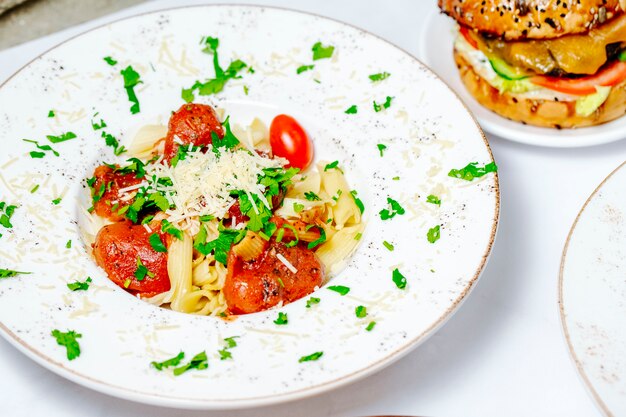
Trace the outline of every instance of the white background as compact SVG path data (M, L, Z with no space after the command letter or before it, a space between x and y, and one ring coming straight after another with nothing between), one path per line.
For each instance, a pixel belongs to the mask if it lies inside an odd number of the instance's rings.
M626 158L626 141L597 147L567 150L531 147L489 137L500 170L502 207L498 237L490 260L475 290L453 318L435 335L403 359L374 376L324 395L279 406L231 412L194 412L157 408L116 399L89 390L61 378L32 362L0 338L0 415L61 417L80 416L244 416L360 416L382 414L461 417L594 416L600 415L577 374L564 341L558 312L557 285L560 258L567 233L583 203L599 183ZM238 3L261 3L314 12L350 23L377 34L419 57L419 47L427 2L436 0L268 0L252 1L238 0ZM0 52L0 83L37 55L63 40L100 24L137 13L180 5L202 3L191 1L158 0L7 50Z

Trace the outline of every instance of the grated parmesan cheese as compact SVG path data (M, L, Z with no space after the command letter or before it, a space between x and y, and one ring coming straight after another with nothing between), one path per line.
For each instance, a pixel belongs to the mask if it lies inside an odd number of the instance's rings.
M278 253L276 254L276 258L288 268L292 273L296 274L298 271L282 254Z

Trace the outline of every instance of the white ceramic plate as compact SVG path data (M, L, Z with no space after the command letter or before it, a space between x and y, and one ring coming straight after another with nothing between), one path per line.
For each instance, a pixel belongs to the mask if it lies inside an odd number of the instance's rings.
M597 145L612 142L626 138L626 117L598 126L575 129L565 129L561 130L529 126L509 120L494 113L480 105L467 91L460 78L453 57L453 45L456 35L456 24L453 19L440 13L435 1L433 1L427 18L425 19L421 38L421 47L420 58L449 85L454 89L475 115L481 125L486 131L502 138L531 145L551 147L580 147Z
M624 319L626 312L626 164L622 164L594 192L586 202L573 225L566 243L562 260L559 286L561 317L566 339L579 373L599 406L607 416L626 416L626 328Z
M0 194L6 202L20 204L13 218L14 227L0 238L1 267L29 271L33 274L0 280L0 329L9 341L39 363L72 380L108 394L152 404L193 408L237 408L287 401L326 391L381 369L419 344L449 318L474 286L493 244L499 210L498 176L490 174L471 183L446 176L449 170L475 161L484 164L493 160L481 130L456 95L413 57L377 37L335 21L292 11L246 6L202 6L151 13L116 22L84 34L51 50L25 67L0 88L0 138L6 149L0 156ZM182 103L181 88L213 76L211 58L200 51L199 42L203 35L219 36L222 66L238 56L257 70L229 83L221 94L200 100L225 109L235 123L247 123L256 115L269 122L274 115L286 111L301 121L314 140L317 159L340 160L350 182L365 202L367 225L361 245L345 270L331 282L352 288L346 297L324 288L313 294L323 301L307 310L304 299L282 308L290 317L288 326L275 326L276 310L244 316L232 321L181 314L149 305L118 289L93 262L80 237L77 202L85 196L84 180L100 162L113 160L112 152L90 125L95 112L108 123L107 130L125 142L142 125L165 121ZM209 369L175 377L168 371L159 373L150 367L150 361L167 359L182 350L190 357L203 350L209 355ZM79 138L52 146L61 154L33 160L27 153L35 148L21 138L31 138L47 144L46 135L73 130ZM137 90L142 112L132 116L119 70L131 63L145 82ZM54 329L80 331L81 357L70 362L49 333ZM311 46L318 41L335 46L334 58L315 62L315 70L296 75L298 65L312 63ZM377 216L389 195L404 204L408 213L384 222ZM217 352L229 336L239 336L232 360L220 361ZM94 285L86 292L69 292L65 283L92 277ZM406 290L399 290L391 280L394 267L408 278ZM391 108L376 114L371 101L383 102L387 96L394 96ZM428 229L441 224L441 239L432 245L426 238ZM298 363L299 357L320 351L325 353L317 362ZM374 85L367 75L386 71L392 76ZM362 320L354 317L356 305L367 306L369 316ZM441 196L441 208L425 201L430 193ZM355 103L360 107L357 115L347 115L343 111ZM102 61L108 55L119 61L114 68ZM383 158L379 155L378 142L389 146ZM396 245L392 253L382 245L384 239ZM378 322L373 332L364 331L370 320ZM51 108L57 113L55 118L46 117ZM64 248L69 238L74 242L71 249ZM50 202L62 196L60 205ZM35 183L41 188L30 194Z

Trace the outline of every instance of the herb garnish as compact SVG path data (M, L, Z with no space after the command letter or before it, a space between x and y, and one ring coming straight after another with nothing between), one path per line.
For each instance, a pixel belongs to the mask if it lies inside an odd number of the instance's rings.
M383 72L381 73L373 74L369 75L369 79L373 82L381 81L389 77L391 74L387 72Z
M441 201L439 197L436 196L431 194L427 196L427 203L429 203L434 204L439 206L441 205Z
M106 63L112 66L113 66L118 63L117 62L116 60L109 56L107 56L103 58L103 59Z
M311 227L315 227L319 230L320 234L320 237L316 240L312 242L310 242L307 246L308 249L312 249L326 241L326 234L324 228L321 227L316 225L310 225L306 227L307 232Z
M377 322L373 321L369 323L365 329L367 332L368 330L368 332L373 330L376 324L376 323Z
M497 165L493 162L489 163L482 167L478 166L478 162L472 162L463 168L459 169L453 169L449 171L448 176L451 177L461 179L468 181L472 181L476 178L479 178L491 172L497 172Z
M313 55L313 61L332 57L334 50L334 46L328 45L330 46L323 46L321 42L318 42L313 45L312 49Z
M330 169L338 169L341 171L338 167L338 165L339 161L337 160L327 164L324 168L324 172L328 171Z
M80 346L76 339L83 337L81 336L83 335L72 330L68 330L67 332L62 332L56 329L51 332L51 334L56 340L59 345L66 347L66 354L68 360L73 360L80 356Z
M273 322L277 325L284 325L288 324L288 317L286 313L280 312L278 314L277 320L276 318Z
M58 205L62 201L62 197L58 197L58 198L52 200L52 202L54 205Z
M394 245L390 243L385 240L384 242L383 240L383 244L389 251L393 251L394 249Z
M170 234L175 237L179 240L183 240L183 231L177 228L170 222L166 219L164 219L163 221L162 219L162 224L161 228L162 232Z
M387 148L387 146L383 144L377 144L377 147L379 151L380 155L380 157L382 157L384 156L384 152Z
M151 246L156 252L165 253L167 252L167 249L163 243L158 233L154 233L149 236L149 242Z
M311 191L304 193L305 197L308 201L321 201L321 199L318 195Z
M150 364L156 369L160 371L164 369L169 367L178 366L182 360L185 356L184 352L181 351L178 355L172 358L166 360L162 362L158 362L154 361Z
M347 114L357 114L358 110L358 109L357 105L353 105L346 109L345 112Z
M0 226L8 229L14 227L10 221L14 213L17 206L13 205L9 205L8 203L4 202L0 202ZM0 234L0 237L2 237L2 234Z
M68 283L67 286L71 291L84 291L88 290L89 287L92 280L89 276L84 282L77 281L72 283Z
M296 70L297 74L300 74L306 71L312 70L314 67L314 65L300 65Z
M173 372L175 376L179 376L187 371L192 369L203 370L208 368L208 361L207 356L205 350L193 357L189 363L178 368L175 368Z
M375 111L375 112L379 112L383 110L384 109L388 109L390 106L393 99L393 97L387 96L385 102L380 104L375 101L373 103L373 107Z
M49 110L48 115L47 117L50 118L54 118L55 116L55 112L53 110Z
M65 246L68 250L69 249L72 247L72 241L71 239L67 241Z
M404 275L400 272L398 268L397 268L392 271L392 279L396 286L400 289L405 289L406 285L407 285L407 281Z
M438 240L440 239L440 225L433 226L435 227L429 229L427 233L427 239L430 243L434 243Z
M352 196L355 203L359 209L361 214L363 214L365 209L364 205L361 199L357 197L357 191L355 190L351 190L353 191L350 191L351 196Z
M147 267L143 264L139 256L137 256L137 268L134 274L135 277L137 281L142 281L147 276L151 278L152 278L156 275L153 272L149 271Z
M316 361L321 357L323 356L323 352L321 351L317 352L315 352L309 355L303 356L300 358L298 362L300 363L312 361Z
M44 152L40 152L32 151L29 153L32 159L33 158L42 158L46 155L45 151L49 151L53 153L57 158L60 154L51 147L52 146L46 145L40 145L37 141L26 139L22 140L29 143L33 143L37 148L38 149L44 151Z
M6 269L0 269L0 279L12 277L19 275L27 274L31 274L31 272L25 272L12 270Z
M326 288L329 290L334 291L338 293L343 296L347 295L350 291L350 288L345 286L337 285L333 285L335 286L330 286Z
M367 308L364 306L360 305L355 308L355 314L357 318L363 318L367 316Z
M49 141L54 144L60 143L69 140L73 139L77 137L75 133L74 133L70 131L67 132L62 134L58 136L48 135L46 136Z
M140 107L138 99L134 90L135 86L141 83L140 76L133 68L130 64L129 66L119 72L123 77L124 83L124 87L127 93L128 99L132 104L129 111L133 114L136 114L140 112Z
M311 308L313 305L318 304L320 303L321 299L316 297L311 297L307 300L306 304L306 308Z
M35 193L39 188L40 186L39 184L35 184L33 188L30 191L31 194Z
M397 201L393 199L388 197L387 201L390 207L382 210L379 213L381 220L386 220L391 219L397 215L395 214L401 215L405 214L405 210Z

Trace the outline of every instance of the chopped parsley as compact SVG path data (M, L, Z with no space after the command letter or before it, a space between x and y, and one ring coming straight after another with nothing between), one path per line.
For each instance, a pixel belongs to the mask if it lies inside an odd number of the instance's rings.
M361 214L363 214L365 209L364 205L361 199L357 197L357 191L355 190L351 190L350 193L355 203L359 209Z
M359 241L362 237L362 233L360 232L358 233L354 236L354 240L355 240Z
M334 291L338 293L343 296L347 295L350 291L350 288L345 286L337 285L333 286L330 286L326 288L329 290Z
M429 203L434 204L439 206L441 205L441 201L439 197L436 196L431 194L427 196L427 203Z
M197 81L189 88L182 90L181 97L187 102L192 102L195 98L195 91L201 96L205 96L221 92L226 84L231 79L237 79L242 77L238 75L241 70L247 67L247 64L238 59L231 62L225 71L219 64L218 46L219 48L219 39L211 37L203 37L201 43L204 47L201 51L213 56L213 62L215 78L209 79L204 82ZM253 73L253 70L250 68L249 72Z
M389 77L391 74L387 72L381 72L383 73L378 73L369 75L369 79L373 82L381 81Z
M231 349L237 346L237 341L233 340L239 336L231 336L233 337L224 338L224 341L226 345L223 349L217 351L220 356L220 360L232 359L232 355L230 351L230 349Z
M44 152L31 151L29 154L30 154L31 158L42 158L46 155L46 151L52 152L57 158L60 154L51 147L52 146L46 145L41 145L36 141L27 139L23 139L23 141L34 144L39 150L44 151Z
M367 332L368 330L368 332L373 330L376 324L376 323L377 322L373 321L369 323L365 329Z
M311 191L304 193L305 197L308 201L321 201L321 199L318 195Z
M192 369L203 370L208 368L208 360L205 350L193 357L189 363L180 367L175 368L173 372L176 377Z
M163 243L158 233L154 233L149 236L149 242L151 246L156 252L165 253L167 252L167 249Z
M178 366L185 356L184 352L181 351L177 356L173 357L162 362L158 362L154 361L150 363L155 369L160 371L166 368L177 366Z
M303 356L300 358L298 362L300 363L312 361L316 361L323 356L323 352L321 351L317 352L315 352L309 355Z
M316 297L311 297L307 300L306 304L306 308L311 308L312 306L320 303L321 299Z
M62 201L62 197L58 197L58 198L52 200L52 202L54 205L58 205Z
M11 270L7 269L0 269L0 279L8 278L10 277L14 277L18 275L29 274L31 274L31 272L27 272Z
M139 256L137 256L137 268L135 271L134 275L137 281L142 281L147 276L151 278L155 276L154 272L149 271L147 267L143 264Z
M395 181L401 180L400 179L400 177L398 176L396 176L391 179Z
M55 116L55 112L53 110L49 110L48 115L47 117L50 118L54 118Z
M331 58L333 54L335 48L331 45L327 46L323 46L321 42L318 42L313 45L312 49L313 55L313 61L327 58Z
M325 231L322 227L315 225L309 225L308 227L307 225L307 230L311 228L311 226L315 227L319 230L320 234L320 237L316 240L312 242L310 242L307 246L308 249L312 249L325 242L326 240L326 235Z
M0 202L0 226L1 226L7 229L14 227L10 221L17 207L18 206L12 205L7 204L9 203L4 202ZM2 234L0 234L0 237L2 237Z
M384 152L387 148L387 146L383 144L377 144L377 147L379 151L380 155L380 157L382 157L384 156Z
M124 69L119 72L123 77L124 83L124 87L127 93L128 99L132 104L129 111L133 114L136 114L140 112L140 107L138 99L134 90L135 87L142 82L140 79L140 75L129 65Z
M384 242L383 240L383 246L389 250L389 251L393 251L394 249L394 245L390 243L385 240Z
M224 348L217 351L220 356L220 360L232 359L232 355L231 352L226 348Z
M73 139L77 137L75 133L74 133L70 131L67 132L62 134L58 136L48 135L46 136L49 141L54 144L60 143L69 140Z
M39 184L35 184L33 188L30 191L31 194L35 193L39 188L40 186Z
M227 264L228 254L232 245L239 243L246 234L246 230L225 229L221 224L218 227L219 233L218 237L214 240L206 243L207 233L204 225L194 240L194 248L199 252L205 256L213 252L215 260L225 265Z
M339 169L338 166L339 161L337 160L327 164L324 168L324 172L325 172L331 169Z
M226 347L230 349L231 348L233 348L237 346L237 342L233 339L240 337L238 336L234 336L230 337L224 338L224 342L226 343Z
M106 62L106 63L112 66L113 66L117 64L117 61L111 57L109 56L107 56L102 59Z
M106 122L102 119L101 118L99 123L92 120L91 123L92 127L94 131L99 130L107 126ZM98 113L97 113L93 116L95 117Z
M72 247L72 241L71 239L67 241L65 246L68 250L69 249Z
M364 306L360 305L355 308L355 314L357 318L363 318L367 316L367 308Z
M296 70L297 74L301 74L302 73L313 69L314 67L314 65L300 65Z
M89 276L84 282L77 281L72 283L68 283L67 286L71 291L84 291L88 290L89 287L92 280Z
M379 112L390 107L393 97L387 96L384 103L380 103L380 104L375 101L373 103L373 107L375 111L375 112Z
M346 109L345 112L347 114L357 114L358 110L358 109L357 105L353 105Z
M463 168L459 169L453 169L449 171L448 176L468 181L472 181L476 178L479 178L491 172L497 172L497 165L493 162L487 164L482 167L478 166L478 162L472 162Z
M392 279L396 286L400 289L405 289L407 282L406 277L400 272L398 268L397 268L392 271Z
M121 155L122 153L126 152L126 148L125 147L120 145L119 141L116 137L111 134L104 131L102 131L101 136L101 137L105 139L105 144L113 149L114 154L117 156Z
M161 231L165 233L167 233L175 237L179 240L183 240L183 231L177 228L170 222L166 219L165 218L162 222Z
M393 199L388 197L387 200L389 207L382 210L379 213L381 220L386 220L391 219L397 215L405 215L405 210L397 201Z
M247 85L243 85L244 94L247 96L249 93L249 87Z
M279 311L277 319L273 321L276 325L284 325L288 324L288 317L286 313L280 312Z
M56 329L51 332L51 334L56 340L58 345L66 347L66 355L68 360L73 360L80 356L80 346L77 339L82 337L82 334L74 332L76 331L71 330L67 332L62 332Z
M299 213L302 212L305 206L302 204L295 202L293 204L293 208L295 213Z
M434 243L438 240L440 239L440 225L433 226L435 227L429 229L427 233L427 239L430 243Z

